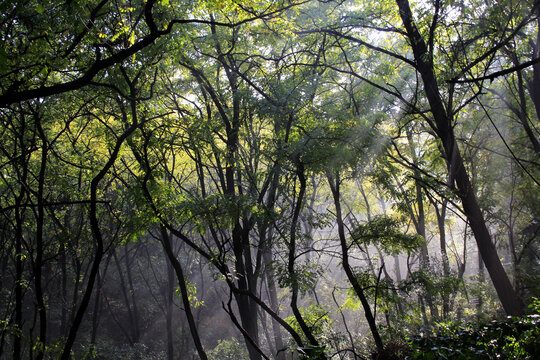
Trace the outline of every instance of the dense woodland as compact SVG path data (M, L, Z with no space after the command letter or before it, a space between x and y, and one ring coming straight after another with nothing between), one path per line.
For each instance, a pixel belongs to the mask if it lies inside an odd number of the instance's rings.
M540 291L540 2L536 0L198 0L14 0L0 2L0 359L372 359L424 358L414 347L461 328L480 338L490 331L486 323L512 316L517 325L538 317ZM514 342L510 358L530 358ZM530 330L539 355L540 331Z

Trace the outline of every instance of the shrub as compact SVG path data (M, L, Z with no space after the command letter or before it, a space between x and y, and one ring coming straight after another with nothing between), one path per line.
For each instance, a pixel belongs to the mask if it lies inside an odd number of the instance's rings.
M420 359L424 360L439 359L540 359L540 314L521 317L510 317L504 320L491 322L483 326L478 327L470 326L460 326L450 323L439 325L439 334L435 337L416 337L409 341L414 354L409 359Z

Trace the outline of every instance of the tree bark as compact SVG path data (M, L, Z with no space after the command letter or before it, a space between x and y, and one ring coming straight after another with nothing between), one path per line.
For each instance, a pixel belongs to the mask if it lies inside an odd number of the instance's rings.
M23 201L27 191L25 186L21 186L19 193L16 197L15 202L15 279L15 316L13 336L13 360L21 360L23 324L23 300L24 296L23 291L23 273L24 269L23 258L23 245L24 241L23 236L23 230L24 216L22 207ZM26 130L26 117L21 112L21 122L18 140L21 151L21 154L18 158L18 163L19 169L17 172L19 176L19 180L21 184L25 184L28 176L28 161L29 153L24 134Z
M167 341L167 360L174 360L174 343L173 338L172 319L173 311L174 277L172 264L168 263L167 266L167 282L165 287L166 309L166 319Z
M293 210L288 248L288 274L291 284L291 300L290 305L293 313L301 329L311 345L318 346L320 345L313 335L310 328L305 321L298 307L299 284L297 275L295 270L296 250L296 231L300 213L306 190L306 183L305 172L303 164L297 158L296 171L300 184L299 192Z
M270 305L271 309L277 314L279 315L279 304L276 286L273 275L269 270L265 270L266 280ZM285 360L285 355L284 348L285 348L281 334L279 323L273 318L271 320L275 347L276 351L275 355L277 360ZM272 254L270 245L265 245L262 256L265 267L269 267L272 262ZM265 240L264 238L265 243L270 241L273 233L269 230L268 234L264 234Z
M44 189L47 166L48 148L48 141L42 126L40 114L33 110L37 131L42 145L41 152L41 159L38 183L37 202L36 237L36 257L34 267L36 302L37 302L39 318L39 334L36 360L42 360L45 354L45 347L47 335L47 315L42 282L43 258L44 249L43 236L45 216L44 211Z
M139 323L139 313L135 293L135 288L133 284L133 281L131 268L131 264L129 260L128 246L125 243L124 248L124 257L126 269L126 274L128 282L129 288L129 292L131 299L132 311L131 311L133 318L133 330L132 328L134 343L139 343L141 334Z
M527 83L528 90L536 111L537 119L540 120L540 63L536 62L533 66L533 74L532 78ZM531 57L534 59L540 57L540 6L536 6L537 26L537 32L536 41L532 42L533 46L533 53Z
M183 269L181 264L176 257L172 249L172 246L169 235L163 224L160 228L162 245L171 265L175 271L177 279L186 316L193 341L200 359L204 360L208 359L205 351L200 339L195 321L191 309L191 305L189 299L189 295L186 284Z
M345 234L345 227L343 221L340 200L340 177L328 174L327 177L333 197L336 210L336 220L338 227L338 232L342 253L342 264L347 277L360 301L363 307L365 315L367 321L376 345L379 351L383 350L384 346L382 339L378 331L375 319L368 301L364 293L363 289L358 282L351 268L349 261L349 256L348 252L349 248Z

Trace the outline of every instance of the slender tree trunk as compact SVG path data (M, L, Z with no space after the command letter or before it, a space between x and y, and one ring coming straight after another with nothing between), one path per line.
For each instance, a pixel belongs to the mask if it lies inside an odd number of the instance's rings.
M396 276L396 280L398 283L402 281L401 268L400 262L399 255L395 255L394 258L394 271Z
M514 215L514 206L515 208L514 200L515 178L513 171L513 164L511 161L510 166L511 167L510 171L512 179L512 187L510 196L508 204L509 209L509 213L507 222L508 236L509 245L512 262L513 277L514 283L514 288L518 291L520 291L520 280L518 274L518 267L520 260L517 253L516 244L515 224Z
M424 332L429 333L427 334L431 333L430 329L429 328L429 322L427 317L427 313L423 298L421 295L418 295L418 301L420 306L424 328Z
M224 193L231 198L237 197L236 191L235 172L236 167L235 162L239 139L240 123L240 99L238 91L238 76L227 63L223 63L233 96L232 109L232 116L222 116L226 126L227 139L226 142L226 153L225 184ZM249 241L249 227L246 226L242 227L241 221L238 215L232 230L232 238L233 250L235 257L235 267L238 277L237 283L240 290L245 290L251 292L256 293L256 279L254 276L251 258L251 247ZM249 296L242 292L234 294L237 302L242 327L245 331L244 338L251 360L261 360L261 355L258 350L259 340L257 309L256 305ZM241 190L240 181L238 185ZM215 27L213 31L215 34Z
M241 326L246 333L244 337L245 341L251 360L259 360L262 358L256 346L259 344L258 331L257 311L256 304L243 292L234 294L238 306L238 310L240 317ZM242 238L242 233L241 226L238 221L233 229L233 249L235 256L235 269L238 275L237 285L240 290L251 291L257 290L251 286L251 274L246 268L244 257L246 255L250 256L244 250L244 242ZM252 342L257 345L253 346Z
M174 344L172 324L172 320L174 305L173 299L174 291L174 270L171 264L167 262L167 286L165 286L166 310L166 319L167 341L167 360L174 360Z
M15 229L15 319L14 324L15 330L13 333L13 360L21 360L22 323L23 291L22 292L23 282L23 255L22 253L23 249L22 242L23 244L22 233L22 221L19 206L21 202L17 201L17 205L15 209L16 228Z
M4 289L6 285L6 281L9 284L10 275L7 270L9 266L9 253L14 251L15 247L15 244L9 244L9 241L7 237L8 231L7 223L6 225L0 218L0 249L4 250L0 254L0 289ZM4 354L4 347L6 343L6 337L9 333L8 329L5 328L0 331L0 354Z
M132 346L137 342L136 337L136 328L135 324L134 315L131 308L130 300L128 296L128 292L121 265L117 255L116 249L112 248L112 253L118 273L120 289L124 300L126 310L128 314L129 323L128 326L128 332L125 334L128 335L128 343Z
M518 117L527 136L536 154L540 154L540 143L537 137L534 133L529 123L527 107L526 104L524 80L523 81L522 71L517 71L518 79L518 89L520 108L518 113ZM536 86L540 86L540 79L536 79L535 78L535 71L533 65L533 83L536 80ZM536 108L538 119L540 119L540 114L539 116L540 109ZM540 90L533 90L535 97L537 92L540 92ZM515 65L518 65L516 59ZM540 102L540 98L536 100ZM536 107L536 103L533 102ZM538 78L538 73L536 75ZM531 97L533 96L531 92ZM540 103L538 105L540 108Z
M172 249L172 246L168 232L164 226L160 226L161 240L163 247L171 265L175 271L179 287L183 304L191 335L195 345L199 358L203 360L207 360L207 355L201 342L195 321L191 309L191 305L189 300L189 296L182 266L176 257Z
M276 286L273 275L270 271L266 270L265 272L267 289L268 289L269 299L271 309L277 314L279 315L279 303L277 295L277 291ZM271 320L273 333L273 337L276 350L276 354L275 355L277 360L285 360L285 352L283 351L285 347L282 338L279 324L276 320L272 318ZM262 254L265 267L269 267L272 262L272 256L270 248L264 250L263 255ZM271 239L273 233L270 231L267 236ZM266 241L270 241L267 238Z
M367 321L376 345L379 351L383 350L384 346L376 325L375 319L368 301L361 286L358 282L349 263L349 247L345 233L345 228L342 217L340 191L340 180L338 175L327 175L328 180L333 197L336 210L336 218L342 254L342 265L347 277L360 301L363 307L365 315Z
M135 293L135 289L133 283L132 272L131 267L131 263L129 260L129 256L128 247L126 243L124 246L124 257L126 269L126 274L129 287L129 292L131 300L133 321L133 327L132 331L133 335L133 339L135 343L139 343L141 334L139 323L139 313Z
M290 305L293 313L300 327L311 345L318 346L320 345L313 335L310 328L305 321L299 310L298 305L299 286L298 279L295 269L296 251L296 236L297 226L306 190L306 180L304 166L298 159L296 172L300 183L299 193L293 208L293 213L290 232L288 248L288 274L291 284L291 300Z
M443 198L442 203L440 209L437 200L432 197L428 194L428 198L435 210L435 211L439 233L440 246L441 258L443 269L443 276L446 280L450 275L450 265L448 256L447 252L446 235L445 226L446 212L448 204L448 200ZM450 301L450 297L443 294L443 318L447 317L449 313Z
M272 250L273 228L271 228L268 220L265 217L260 225L261 241L261 245L263 268L270 305L270 307L276 315L279 315L279 304L274 276L270 269L273 261ZM279 323L271 316L271 321L273 333L273 338L275 346L275 356L276 360L285 360L285 349ZM274 209L279 181L279 173L280 167L276 166L273 171L271 182L268 192L266 203L267 209ZM280 143L277 148L281 148Z
M536 111L537 118L540 122L540 63L536 62L533 66L533 74L532 79L529 80L527 84L528 90ZM540 57L540 6L536 6L537 28L537 32L536 41L530 41L533 45L533 51L532 58L535 59ZM538 155L538 151L535 145L535 149ZM534 138L537 140L535 135Z
M36 360L42 360L44 357L47 333L47 321L46 306L44 300L42 281L43 255L44 249L43 236L45 216L44 211L44 189L47 164L48 150L48 142L44 131L41 124L41 119L39 113L34 113L34 117L40 140L42 145L41 154L41 160L38 183L37 202L36 237L36 255L34 267L34 273L35 293L39 317L39 335Z
M23 304L23 257L24 259L23 250L23 216L21 206L26 193L25 186L21 185L26 183L28 171L28 155L24 136L26 127L25 114L21 114L21 126L19 139L19 145L22 152L19 157L19 165L21 173L19 180L21 184L19 193L15 200L15 250L15 295L14 324L15 330L13 333L13 360L21 360L23 325L23 318L22 314Z
M448 204L447 200L443 200L440 212L436 207L436 213L439 232L440 241L441 257L443 265L443 275L445 279L449 278L450 274L450 265L447 250L446 240L445 223L447 204ZM447 296L443 296L443 317L447 318L450 310L449 305L449 299Z
M478 281L482 284L484 283L485 279L484 269L484 265L480 251L478 254ZM477 305L477 321L481 321L483 317L483 297L479 295Z
M275 347L268 328L267 324L267 320L266 318L267 314L261 311L259 311L259 315L261 328L264 334L265 340L266 338L267 345L271 354L277 354L277 351Z
M61 273L61 318L60 333L63 334L67 331L67 317L68 319L67 310L67 276L66 251L64 242L60 242L59 257Z
M90 340L90 344L95 345L96 343L97 333L99 322L100 311L101 305L100 298L101 300L101 290L102 282L101 277L99 271L96 278L96 289L94 299L94 304L92 316L92 328Z
M417 234L421 236L425 240L420 251L420 269L428 275L430 272L430 263L426 233L424 202L424 192L420 180L421 174L417 167L419 162L416 154L416 150L413 144L413 139L411 131L408 127L406 131L409 146L413 163L415 167L413 171L415 191L416 192L416 217L415 215L411 206L410 208L412 219L416 218L415 225ZM439 316L437 308L434 302L433 296L428 290L424 294L425 299L430 311L433 320L438 320Z

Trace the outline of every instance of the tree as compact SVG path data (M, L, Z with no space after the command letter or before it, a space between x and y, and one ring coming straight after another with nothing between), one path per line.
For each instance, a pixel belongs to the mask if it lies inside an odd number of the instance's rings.
M451 76L458 78L469 71L473 71L484 64L490 56L515 36L516 31L509 34L502 34L501 40L495 42L485 51L474 53L475 59L462 63L465 53L475 51L473 44L486 37L487 33L481 33L469 42L459 38L453 43L445 44L437 33L442 29L447 32L451 39L460 34L452 35L450 26L445 28L444 5L437 0L433 5L433 16L421 18L419 23L414 17L408 1L397 1L395 10L385 4L380 6L380 11L389 16L398 15L404 27L398 28L393 26L381 25L376 21L372 24L366 23L362 13L358 17L354 13L348 17L350 23L341 31L326 27L312 31L324 32L350 44L382 53L402 68L412 69L419 77L418 87L409 96L397 88L383 85L375 79L371 80L367 75L355 70L356 58L345 55L343 47L337 49L344 54L343 67L330 63L326 66L337 71L355 76L392 96L421 117L431 129L433 135L440 143L440 151L447 164L451 187L459 197L487 268L505 311L509 314L522 314L523 310L520 300L512 286L498 256L466 169L455 134L455 129L460 111L478 95L464 92L452 82L444 82ZM376 29L382 33L391 33L399 35L406 41L403 49L412 52L412 59L402 55L395 50L372 44L355 35L346 33L351 29ZM429 114L416 105L420 85L425 101ZM446 70L457 69L449 75L438 69L439 65L447 66ZM449 51L443 52L436 51L436 42ZM370 7L361 7L359 11L371 12ZM526 15L520 23L525 25L529 19ZM457 103L456 99L463 99L461 103Z

